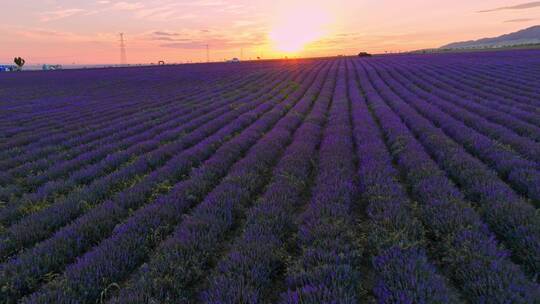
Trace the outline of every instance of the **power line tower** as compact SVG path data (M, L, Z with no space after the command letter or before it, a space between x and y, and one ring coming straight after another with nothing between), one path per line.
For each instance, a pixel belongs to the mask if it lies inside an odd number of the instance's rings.
M208 64L210 61L209 50L209 46L210 45L206 44L206 59Z
M126 47L124 37L124 33L120 33L120 59L121 65L125 65L127 64Z

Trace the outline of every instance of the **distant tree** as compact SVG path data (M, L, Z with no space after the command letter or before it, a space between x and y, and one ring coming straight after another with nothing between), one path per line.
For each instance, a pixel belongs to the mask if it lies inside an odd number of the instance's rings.
M19 57L15 57L14 59L14 63L17 65L18 69L18 70L22 70L23 65L24 67L25 61L23 58Z

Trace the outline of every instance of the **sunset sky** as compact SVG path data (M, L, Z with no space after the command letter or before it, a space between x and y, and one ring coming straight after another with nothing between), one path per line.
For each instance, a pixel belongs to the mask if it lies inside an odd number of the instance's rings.
M119 63L120 57L118 33L125 32L128 63L148 63L163 60L167 62L206 61L206 44L209 44L211 61L240 56L243 49L243 59L260 57L273 58L285 56L308 56L354 54L361 50L372 52L399 51L437 47L450 42L495 36L540 24L540 1L458 0L448 1L426 0L333 0L329 1L315 0L276 0L272 1L252 0L123 0L30 0L2 1L0 25L0 63L10 63L15 55L27 58L27 64L55 63L72 64Z

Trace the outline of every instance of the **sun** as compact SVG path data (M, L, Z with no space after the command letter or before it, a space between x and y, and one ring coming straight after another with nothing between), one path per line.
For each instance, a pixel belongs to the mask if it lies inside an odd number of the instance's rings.
M319 39L325 36L326 32L326 27L329 22L329 15L324 9L316 7L300 7L296 8L288 8L281 14L277 18L269 34L269 37L273 47L278 51L288 53L296 53L302 51L306 45Z

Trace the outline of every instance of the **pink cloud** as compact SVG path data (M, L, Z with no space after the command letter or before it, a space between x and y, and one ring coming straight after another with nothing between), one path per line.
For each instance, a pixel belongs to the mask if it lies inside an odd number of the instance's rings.
M77 8L73 8L71 9L60 9L58 10L41 13L40 21L45 22L47 22L61 19L73 16L81 13L86 12L86 10Z

